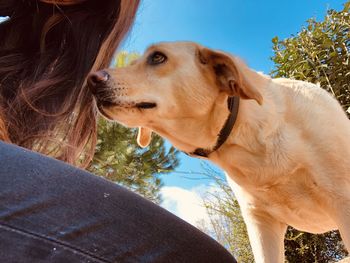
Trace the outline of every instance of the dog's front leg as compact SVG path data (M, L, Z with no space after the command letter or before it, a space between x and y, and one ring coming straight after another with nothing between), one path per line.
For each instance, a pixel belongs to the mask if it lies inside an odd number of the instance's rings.
M333 217L338 227L341 236L346 248L349 253L350 251L350 201L339 202L338 200L338 203L334 202L333 209L334 209L332 214L331 217Z
M287 225L276 220L269 215L261 211L242 211L244 219L246 224L249 238L252 248L254 256L256 263L284 263L284 237L287 227Z

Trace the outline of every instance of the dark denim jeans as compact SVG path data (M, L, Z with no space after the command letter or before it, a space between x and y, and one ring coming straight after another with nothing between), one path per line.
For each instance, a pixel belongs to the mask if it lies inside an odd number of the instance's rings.
M233 258L225 249L212 239L180 219L145 199L113 183L53 159L29 151L19 147L0 143L0 263L51 262L73 263L78 262L194 262L203 263L236 262Z

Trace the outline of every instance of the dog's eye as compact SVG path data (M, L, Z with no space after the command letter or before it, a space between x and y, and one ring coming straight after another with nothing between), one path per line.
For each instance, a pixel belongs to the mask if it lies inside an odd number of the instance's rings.
M153 53L148 57L147 62L150 65L156 65L164 63L167 59L167 57L162 53L158 51L157 51Z

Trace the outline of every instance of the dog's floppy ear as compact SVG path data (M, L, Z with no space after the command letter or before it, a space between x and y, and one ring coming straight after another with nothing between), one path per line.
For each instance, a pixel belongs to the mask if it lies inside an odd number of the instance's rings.
M222 52L214 51L207 48L198 48L198 58L200 62L203 66L208 67L212 71L215 76L217 84L221 91L226 92L230 96L238 96L244 99L254 99L261 105L263 101L263 98L261 94L248 80L241 70L236 59ZM243 64L241 61L239 64Z
M138 129L137 142L140 147L144 148L148 146L150 144L152 136L152 130L144 127L139 127Z

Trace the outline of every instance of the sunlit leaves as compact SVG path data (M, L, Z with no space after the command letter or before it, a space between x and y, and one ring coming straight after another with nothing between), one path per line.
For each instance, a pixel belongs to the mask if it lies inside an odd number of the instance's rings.
M306 26L295 36L282 40L275 37L272 41L275 54L272 59L275 63L275 70L272 72L275 77L287 77L317 83L335 96L343 106L346 111L350 105L350 66L349 62L350 58L350 16L349 12L350 2L346 2L342 11L329 10L324 20L319 22L314 19L309 19Z

